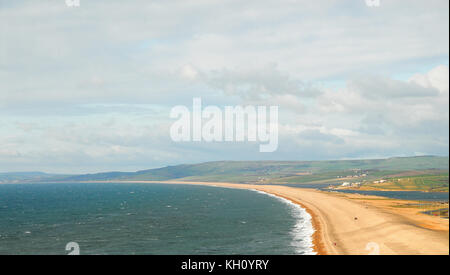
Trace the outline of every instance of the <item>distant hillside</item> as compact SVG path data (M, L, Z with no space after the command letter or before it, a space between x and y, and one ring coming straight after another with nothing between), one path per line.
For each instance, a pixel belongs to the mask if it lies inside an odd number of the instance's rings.
M273 180L279 182L287 178L291 182L297 182L296 178L303 183L308 178L313 182L315 176L320 174L322 178L336 177L340 175L344 176L356 170L365 170L380 174L386 174L403 171L432 169L443 170L449 170L449 157L424 156L420 157L390 158L386 159L358 160L322 161L226 161L210 162L198 164L170 166L162 168L138 171L139 172L113 172L73 176L61 178L62 180L71 181L116 180L189 180L245 182L258 182L268 180Z
M62 175L46 174L48 173L38 172L10 172L6 173L0 173L0 183L11 183L20 182L35 181L39 181L52 179L58 177L63 177Z

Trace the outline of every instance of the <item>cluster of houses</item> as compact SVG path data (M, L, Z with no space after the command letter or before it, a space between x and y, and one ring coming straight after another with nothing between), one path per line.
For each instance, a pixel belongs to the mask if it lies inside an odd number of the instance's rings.
M360 182L343 182L340 186L336 187L336 186L331 185L327 188L331 189L348 188L357 188L361 187L362 183ZM387 181L385 180L377 180L372 183L383 183Z
M341 185L341 187L359 187L361 186L361 182L352 182L354 183L347 182L343 182Z
M328 189L338 189L345 188L349 187L358 188L360 187L362 183L360 182L343 182L341 185L337 186L332 185L328 186Z
M368 175L365 173L361 174L352 175L344 176L337 176L337 178L354 178L365 177Z

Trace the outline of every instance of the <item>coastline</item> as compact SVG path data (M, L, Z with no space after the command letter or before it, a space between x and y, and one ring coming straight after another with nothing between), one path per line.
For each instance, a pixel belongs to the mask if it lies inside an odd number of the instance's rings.
M275 185L235 184L237 183L211 182L161 181L89 181L95 182L146 183L196 185L200 185L240 189L247 189L260 191L271 194L290 201L300 206L309 213L314 230L312 237L314 251L319 255L365 255L373 253L378 254L399 255L433 255L438 254L449 255L449 220L418 213L417 209L405 209L392 204L415 202L389 199L378 200L375 196L353 195L338 193L323 192L318 190ZM378 249L374 252L371 248L374 244Z
M317 255L321 255L322 252L323 254L323 250L324 249L319 246L317 233L318 233L317 227L314 224L314 219L313 217L314 213L313 213L308 209L299 203L294 201L289 198L262 191L255 189L248 189L256 192L275 197L286 202L294 205L305 211L309 217L311 223L312 231L313 231L311 235L310 236L311 240L311 244L310 248L311 248L313 253ZM223 187L216 186L216 187L223 188Z
M311 217L311 222L314 229L314 231L312 235L311 235L313 247L312 247L315 253L316 252L318 256L319 255L327 255L325 247L322 242L321 239L322 229L319 222L318 221L318 217L312 210L302 203L280 195L275 195L290 201L293 203L297 204L301 207L306 210Z
M302 208L306 210L306 212L310 215L313 228L314 232L311 236L312 240L312 245L313 251L319 255L325 255L327 254L325 248L320 239L321 233L321 227L319 222L318 221L318 216L309 208L300 202L291 199L291 198L280 195L269 193L270 194L274 195L292 202L293 203L298 205Z
M309 215L311 219L312 226L314 231L311 236L312 240L312 250L318 255L325 255L327 254L324 246L320 240L321 232L321 227L318 221L317 215L310 209L306 206L300 202L289 197L278 194L277 193L259 189L257 185L241 184L228 183L220 182L194 182L172 181L123 181L121 182L136 183L154 183L177 184L196 185L200 185L223 188L240 189L255 191L260 192L267 194L275 196L279 198L284 199L297 205L306 211Z
M110 182L133 183L144 183L167 184L194 185L199 185L215 187L237 189L241 189L257 191L272 195L284 199L293 203L301 207L310 215L311 219L312 226L314 231L311 236L312 240L312 247L313 251L318 255L326 255L328 254L323 241L322 240L323 236L322 227L323 227L319 221L319 216L305 204L288 196L282 195L275 192L261 189L259 185L243 184L230 183L220 182L199 182L177 181L88 181L91 182Z

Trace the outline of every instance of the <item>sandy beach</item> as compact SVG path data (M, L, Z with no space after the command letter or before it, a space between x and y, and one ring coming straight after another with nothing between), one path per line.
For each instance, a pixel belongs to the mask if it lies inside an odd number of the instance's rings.
M269 185L235 184L231 183L211 182L153 181L126 181L136 183L156 183L202 185L241 189L252 189L261 191L285 198L305 208L311 216L315 232L313 236L314 250L320 255L358 255L379 254L396 255L449 254L449 220L418 213L419 209L395 208L396 204L404 204L408 202L378 197L325 192L316 190L283 186Z

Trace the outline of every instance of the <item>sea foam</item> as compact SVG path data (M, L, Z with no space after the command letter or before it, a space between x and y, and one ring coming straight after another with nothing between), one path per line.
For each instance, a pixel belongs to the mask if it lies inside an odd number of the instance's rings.
M312 236L315 231L312 225L312 218L310 214L303 208L299 205L289 200L282 197L277 196L273 194L258 190L254 189L249 190L272 197L288 205L290 208L292 214L296 220L296 223L293 228L291 232L290 232L293 238L292 245L295 249L296 253L301 254L311 255L315 255L316 253L313 248L313 241Z

